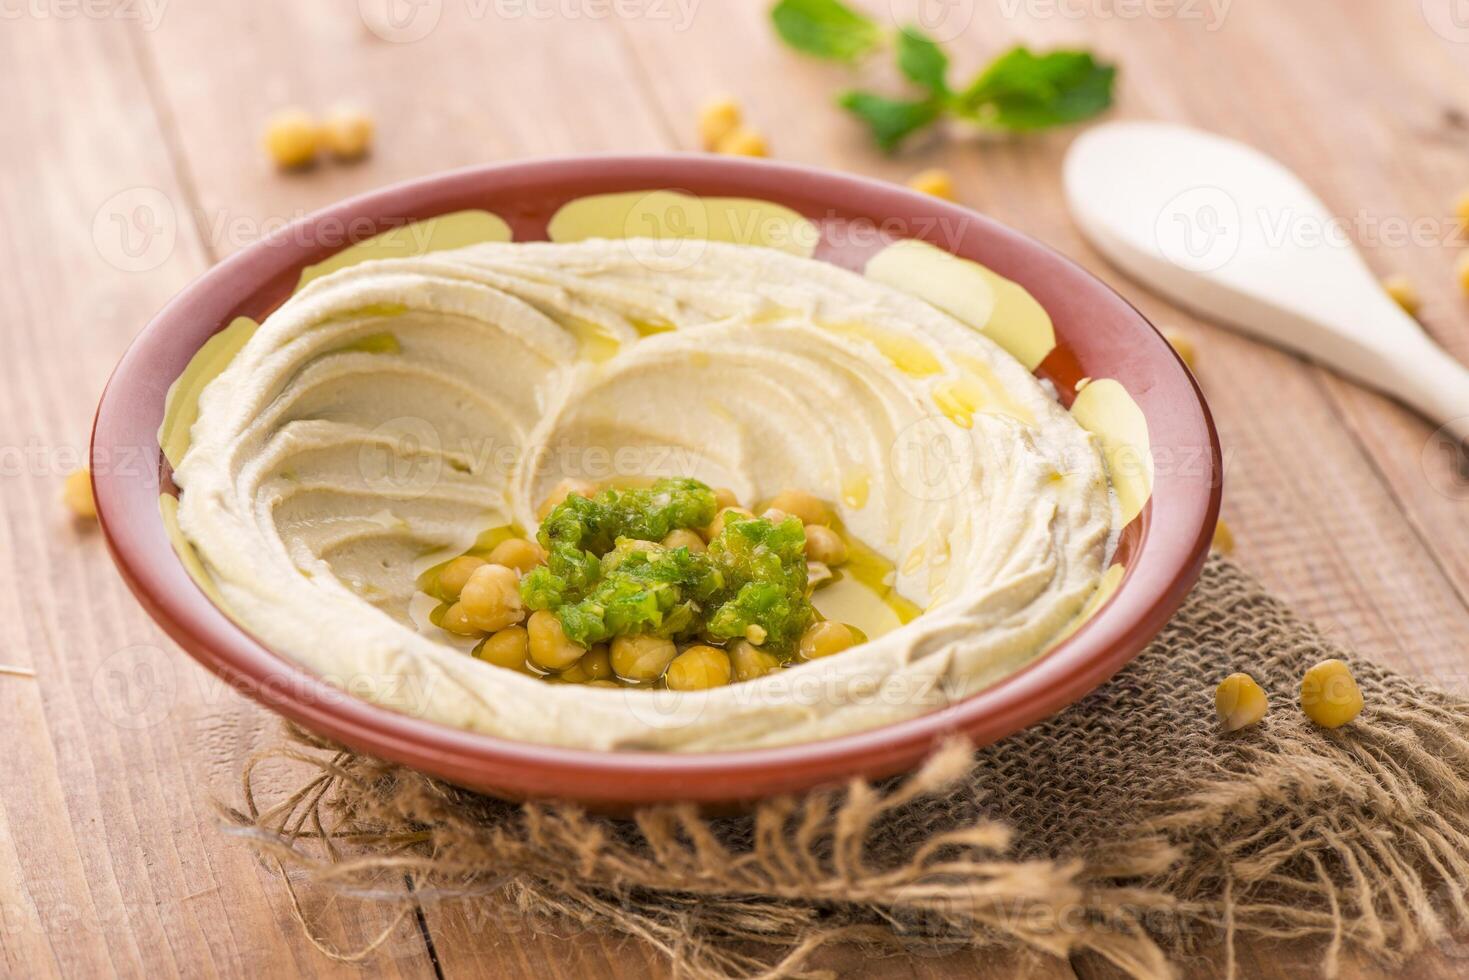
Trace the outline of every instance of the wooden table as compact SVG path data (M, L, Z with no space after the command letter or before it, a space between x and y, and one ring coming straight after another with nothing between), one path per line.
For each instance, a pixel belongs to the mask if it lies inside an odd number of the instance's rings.
M62 476L80 462L99 389L132 335L188 279L290 218L361 190L447 168L545 153L690 150L696 105L717 91L738 95L780 158L900 180L923 166L950 167L965 203L1052 243L1117 285L1159 324L1191 331L1227 452L1226 512L1243 563L1342 640L1410 671L1464 688L1469 631L1469 487L1452 484L1447 460L1424 450L1430 428L1398 406L1280 352L1199 323L1119 277L1078 239L1059 196L1059 162L1071 132L991 144L931 142L884 159L831 103L847 72L785 51L769 31L763 3L631 0L640 16L612 17L598 0L398 0L399 29L367 17L386 0L216 2L30 0L0 4L0 332L0 660L36 676L0 675L0 714L8 744L0 766L0 968L9 975L330 975L356 972L313 951L293 920L282 884L216 827L211 798L233 796L240 761L275 733L274 719L224 688L171 646L122 587L93 528L75 526L57 501ZM1469 361L1469 311L1450 271L1460 247L1449 202L1469 181L1468 33L1440 14L1449 1L1236 0L1212 11L1203 3L1137 5L1099 0L955 1L974 20L952 46L961 73L1014 42L1091 45L1122 66L1117 115L1183 120L1253 142L1304 174L1363 244L1375 271L1408 273L1422 288L1427 329ZM666 973L657 959L634 945L587 935L570 942L432 906L403 920L363 965L387 975L629 976ZM365 102L380 124L371 160L284 177L258 150L262 118L285 103L322 107L340 98ZM994 955L869 963L837 950L828 964L877 976L1110 975L1092 959L1034 964ZM393 921L383 910L319 898L308 909L318 932L343 949L361 946ZM1283 976L1311 960L1306 950L1248 946L1240 952L1245 973ZM1419 974L1456 975L1463 963L1432 952L1411 964ZM1382 973L1370 963L1348 963L1348 975ZM1217 974L1217 959L1189 967Z

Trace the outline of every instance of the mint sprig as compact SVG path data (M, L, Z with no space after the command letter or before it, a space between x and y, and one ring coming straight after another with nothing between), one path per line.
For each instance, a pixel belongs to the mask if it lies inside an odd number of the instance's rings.
M900 72L924 92L912 99L896 98L861 90L843 92L837 103L865 123L880 148L891 153L908 137L944 117L955 118L985 129L1001 132L1024 132L1077 122L1101 113L1111 105L1116 67L1097 61L1089 51L1057 50L1038 54L1018 45L996 58L966 86L956 91L948 85L949 59L941 46L911 25L894 33L837 0L779 0L770 13L779 36L794 48L817 57L850 62L891 43Z

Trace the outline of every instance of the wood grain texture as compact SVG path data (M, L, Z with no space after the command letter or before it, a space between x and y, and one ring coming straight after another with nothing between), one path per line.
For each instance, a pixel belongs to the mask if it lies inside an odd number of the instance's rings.
M0 765L0 877L5 920L0 935L0 972L16 976L335 974L354 972L310 951L291 917L281 885L242 848L222 844L201 769L234 772L270 720L176 655L123 589L93 528L73 526L57 505L58 479L81 460L93 406L109 371L134 331L208 261L187 228L175 236L171 208L184 199L137 56L137 34L125 20L24 18L6 20L0 38L4 139L0 141L0 254L7 272L2 317L7 356L0 358L0 442L6 454L0 533L4 661L34 669L36 678L0 677L0 708L10 744ZM393 920L379 911L325 907L316 928L332 941L357 945ZM432 973L416 924L410 918L399 931L402 941L370 962L384 975ZM151 194L146 215L115 198L140 187ZM137 459L117 459L106 466L138 465ZM150 253L150 239L167 246Z
M218 831L210 798L232 798L240 761L272 735L273 719L217 684L167 643L124 591L95 532L72 525L56 503L61 478L83 451L92 407L109 370L136 329L191 276L299 214L371 187L451 167L538 154L691 149L697 104L720 91L739 97L780 158L899 180L929 165L953 170L962 201L1045 240L1113 283L1157 323L1191 332L1227 452L1226 512L1245 564L1339 639L1406 669L1464 689L1469 634L1469 487L1455 483L1425 424L1397 406L1287 355L1204 324L1124 281L1080 241L1059 198L1059 162L1072 133L993 141L925 139L892 159L873 153L860 129L829 105L853 74L785 51L768 31L764 3L643 4L641 17L596 16L603 4L440 1L432 30L415 42L384 40L361 16L373 0L168 3L155 26L120 16L21 16L0 21L0 257L9 275L0 299L0 574L0 661L36 671L36 677L0 676L0 709L12 742L0 765L0 966L4 975L331 975L623 977L666 973L656 953L603 935L540 935L445 903L400 921L371 906L303 896L315 932L340 949L361 948L386 928L390 936L359 967L331 961L305 942L279 878ZM1091 45L1123 66L1116 116L1182 120L1255 143L1304 175L1356 235L1376 272L1410 274L1425 297L1423 320L1441 344L1469 360L1469 312L1450 272L1462 244L1449 203L1464 185L1469 129L1464 80L1469 44L1432 31L1418 4L1237 0L1202 16L1122 17L1113 4L950 4L973 19L951 45L958 77L1011 43ZM259 124L271 110L292 102L320 109L340 99L364 103L378 119L378 147L368 161L282 177L259 154ZM874 962L834 949L822 965L864 976L1112 976L1089 956L1070 964L976 955ZM1298 976L1314 965L1303 950L1243 946L1238 965L1248 976ZM1463 961L1435 953L1411 963L1415 975L1458 976ZM1220 975L1224 963L1214 956L1187 965L1190 975ZM868 0L874 13L917 11L902 1ZM1344 976L1387 975L1372 964L1348 963ZM872 66L873 85L893 81Z

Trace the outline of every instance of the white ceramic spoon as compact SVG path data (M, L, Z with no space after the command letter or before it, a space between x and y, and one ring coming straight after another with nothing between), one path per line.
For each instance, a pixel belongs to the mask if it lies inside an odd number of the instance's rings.
M1354 246L1350 235L1301 180L1276 161L1246 145L1183 126L1153 122L1117 122L1094 127L1074 141L1064 165L1064 184L1069 206L1083 234L1125 273L1192 310L1303 354L1401 400L1462 441L1469 441L1469 371L1434 343L1384 291Z

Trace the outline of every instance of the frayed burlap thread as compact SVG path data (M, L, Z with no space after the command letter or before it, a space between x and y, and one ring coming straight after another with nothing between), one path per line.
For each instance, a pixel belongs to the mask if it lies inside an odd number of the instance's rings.
M669 959L677 974L700 978L816 976L812 955L829 943L855 943L879 953L932 954L972 947L1014 947L1042 956L1099 955L1134 977L1164 977L1191 951L1217 949L1232 969L1234 941L1243 936L1314 943L1327 976L1348 948L1394 962L1451 937L1469 917L1469 702L1342 652L1226 560L1213 558L1189 600L1148 650L1109 683L1064 713L979 752L951 743L910 777L768 801L746 816L705 818L689 807L649 808L630 821L591 816L570 805L515 805L471 793L398 766L345 751L298 730L246 768L242 803L225 809L228 826L280 867L287 889L302 878L363 899L400 904L453 900L483 924L540 922L553 931L600 930L640 939ZM1351 661L1368 706L1358 720L1335 732L1316 728L1299 711L1296 692L1304 667L1333 655ZM1248 670L1269 693L1272 707L1263 724L1228 736L1219 732L1211 703L1214 684L1233 670ZM281 758L304 767L299 789L267 804L254 795L260 764ZM364 952L333 949L312 932L309 913L292 904L306 932L327 955L354 959Z

